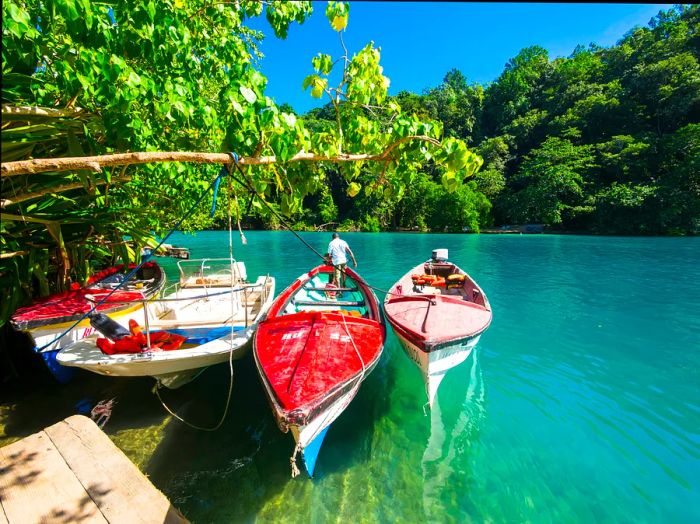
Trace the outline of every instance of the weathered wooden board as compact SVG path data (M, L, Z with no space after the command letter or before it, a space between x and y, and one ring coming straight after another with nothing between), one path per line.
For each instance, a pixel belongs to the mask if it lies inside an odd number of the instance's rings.
M0 497L3 511L9 524L58 522L165 523L181 523L187 521L135 466L89 418L77 415L66 419L22 440L0 449ZM0 512L0 524L4 518Z
M97 506L63 459L58 449L43 431L0 449L0 495L4 512L10 523L69 522L107 522Z

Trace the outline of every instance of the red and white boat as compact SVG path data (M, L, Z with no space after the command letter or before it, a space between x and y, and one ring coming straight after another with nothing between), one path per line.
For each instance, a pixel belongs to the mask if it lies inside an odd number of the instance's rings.
M146 262L128 282L122 284L120 289L114 290L125 278L127 273L135 268L136 264L114 266L103 270L92 276L85 287L53 295L36 300L33 304L17 309L10 319L12 327L19 331L28 331L34 341L34 350L39 351L53 375L61 382L67 382L74 372L56 363L56 354L62 348L91 335L94 331L88 318L84 319L63 336L57 339L79 319L91 310L95 304L106 298L106 301L97 307L98 312L108 314L112 319L127 327L129 319L143 317L143 307L146 301L158 295L165 284L166 274L156 262Z
M347 267L345 287L335 287L331 284L334 268L330 265L321 265L302 275L275 299L265 320L259 324L254 340L254 357L262 382L280 429L284 432L291 430L297 444L292 460L292 476L298 474L295 461L297 452L301 451L308 474L312 477L321 444L330 424L338 417L354 398L362 382L378 363L386 336L386 329L378 302L372 290L357 273Z
M446 249L434 250L431 259L416 266L395 283L386 295L384 309L387 319L393 328L407 355L421 370L425 384L429 405L432 406L438 388L447 371L466 360L477 343L481 335L490 325L492 318L491 307L485 294L469 275L455 264L447 260L448 254Z

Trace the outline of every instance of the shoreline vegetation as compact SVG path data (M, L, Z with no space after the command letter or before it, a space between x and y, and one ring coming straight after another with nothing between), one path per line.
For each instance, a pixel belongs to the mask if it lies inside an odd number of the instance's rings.
M256 68L264 34L247 28L248 20L265 15L276 37L285 39L290 25L303 22L320 3L272 1L215 5L197 0L173 10L170 2L139 0L118 6L60 0L51 5L3 1L2 256L0 260L0 326L20 304L84 283L95 270L118 262L140 260L140 250L177 225L183 231L228 228L229 219L269 230L282 229L281 220L300 231L332 225L339 231L505 232L513 224L541 224L543 232L613 235L697 235L700 231L700 5L679 5L660 12L644 27L633 27L612 47L578 45L569 57L551 58L541 46L526 47L508 61L499 77L486 86L471 82L456 68L447 72L442 83L421 93L388 94L389 81L380 64L380 50L373 42L360 49L347 49L342 33L352 30L349 2L328 2L324 12L339 38L339 46L310 57L310 74L298 88L328 103L302 115L264 95L267 80ZM132 159L154 156L161 160L139 164ZM78 159L72 169L59 168L62 162ZM218 190L218 206L209 204Z

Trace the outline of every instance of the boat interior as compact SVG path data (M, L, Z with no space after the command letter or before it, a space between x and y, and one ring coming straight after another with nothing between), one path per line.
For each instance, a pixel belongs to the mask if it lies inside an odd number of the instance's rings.
M245 265L242 261L237 261L226 258L220 258L216 259L202 259L182 260L177 263L180 276L179 281L181 288L189 288L238 285L247 282L247 273Z
M330 285L333 277L333 272L320 272L304 283L301 289L294 294L284 309L282 314L291 314L303 311L338 311L348 315L368 318L370 310L364 295L355 281L348 275L346 279L345 287L341 288Z
M461 297L465 300L484 306L485 302L483 294L470 277L458 268L455 264L448 262L438 262L430 260L422 265L423 273L414 272L400 283L400 288L402 293L443 295Z
M186 272L179 262L178 266L181 274L180 282L174 284L165 290L162 298L150 301L147 308L150 326L160 329L175 328L182 324L193 326L238 324L246 326L255 321L274 292L274 279L268 276L261 276L253 283L248 282L244 262L230 263L229 259L225 259L227 269L221 269L209 259L187 261L191 267L197 268L194 272Z
M138 291L153 285L157 280L163 280L162 270L159 267L152 264L145 264L125 283L123 283L127 276L128 270L124 269L113 273L89 285L89 289L97 290L98 289L111 290L118 286L121 291Z

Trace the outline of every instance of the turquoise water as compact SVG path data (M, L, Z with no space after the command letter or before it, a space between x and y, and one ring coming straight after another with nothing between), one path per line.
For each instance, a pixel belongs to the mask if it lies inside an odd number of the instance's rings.
M385 289L410 268L429 257L433 248L449 248L450 258L473 276L488 296L494 312L493 322L468 360L451 371L441 385L434 409L424 414L425 395L420 375L390 331L381 363L367 379L354 401L329 431L318 459L315 478L290 478L289 458L295 445L290 434L281 434L272 418L251 359L236 362L231 409L222 429L212 433L194 431L167 416L151 392L151 379L114 379L89 375L65 388L47 385L23 397L11 398L3 414L6 439L23 435L74 412L74 405L81 397L118 399L106 432L192 522L579 522L682 523L700 522L700 239L668 238L630 238L524 235L343 234L358 258L358 271L374 286ZM289 232L247 232L247 247L234 235L234 256L246 262L249 278L267 272L277 278L277 292L319 261ZM163 398L192 422L214 425L222 411L229 379L227 365L207 369L196 381L176 391L164 391ZM192 257L228 256L227 232L203 232L196 235L176 235L168 241L191 248ZM304 238L324 253L330 234L302 233ZM170 275L175 276L173 259L165 261Z

